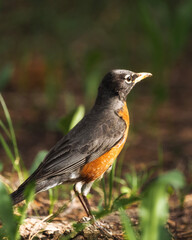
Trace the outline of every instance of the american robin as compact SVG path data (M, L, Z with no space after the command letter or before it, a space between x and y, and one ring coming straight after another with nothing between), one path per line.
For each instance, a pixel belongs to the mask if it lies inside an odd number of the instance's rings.
M88 114L86 114L82 120L50 150L44 160L29 178L19 186L17 190L11 194L11 197L14 205L24 200L24 189L31 181L35 182L35 192L37 193L54 187L61 184L70 182L74 184L74 190L80 201L88 216L92 216L90 206L86 197L94 181L102 177L104 173L108 170L122 149L127 138L129 126L129 115L126 103L126 97L136 83L147 77L153 76L151 73L137 73L127 70L113 70L105 75L99 87L97 97L94 105Z

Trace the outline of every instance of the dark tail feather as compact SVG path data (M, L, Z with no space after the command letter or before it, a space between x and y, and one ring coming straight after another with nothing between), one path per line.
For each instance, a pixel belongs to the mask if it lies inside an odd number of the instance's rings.
M25 189L28 184L30 184L30 183L35 181L35 173L34 173L29 177L19 186L17 190L10 194L10 196L12 199L13 205L15 205L20 202L24 200L25 199L24 194Z
M17 190L12 193L11 193L10 197L12 198L13 205L15 205L20 202L24 200L24 195L23 194L24 190L22 191L18 189Z
M25 199L24 192L27 185L31 183L34 179L32 175L26 180L26 181L19 186L17 190L12 193L11 193L10 197L11 196L13 202L13 206L14 205L24 200ZM57 178L52 178L52 179L40 181L35 181L35 193L36 193L47 190L61 183L59 181Z
M25 189L28 185L32 183L32 181L28 181L28 178L26 181L19 186L17 190L10 194L10 196L12 199L13 205L17 205L15 204L19 203L25 199L25 193L24 195ZM42 189L40 185L38 184L36 184L35 189L35 194L41 191Z

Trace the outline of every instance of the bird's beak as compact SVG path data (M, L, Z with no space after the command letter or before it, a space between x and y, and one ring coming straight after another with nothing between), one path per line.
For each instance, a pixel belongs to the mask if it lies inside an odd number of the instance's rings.
M144 79L148 77L151 77L152 75L153 74L149 73L141 72L143 73L139 73L135 74L137 75L137 78L133 81L136 83L137 83Z

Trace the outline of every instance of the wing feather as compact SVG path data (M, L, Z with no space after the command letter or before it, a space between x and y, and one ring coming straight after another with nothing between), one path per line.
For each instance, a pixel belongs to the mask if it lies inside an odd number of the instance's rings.
M44 160L40 165L33 175L35 180L39 180L66 174L75 171L80 168L86 163L94 160L102 155L108 151L122 139L126 126L125 122L114 112L106 112L104 111L99 114L88 114L65 136L52 148Z

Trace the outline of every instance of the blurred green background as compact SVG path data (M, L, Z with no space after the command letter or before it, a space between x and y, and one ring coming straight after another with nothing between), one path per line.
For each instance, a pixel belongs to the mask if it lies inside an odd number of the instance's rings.
M41 89L48 91L48 94L53 95L53 91L58 91L73 84L78 90L83 91L84 96L89 96L95 95L98 84L102 75L110 69L117 68L128 68L137 71L147 70L153 72L155 81L152 82L156 91L157 98L162 98L166 92L164 88L168 79L167 75L171 68L190 42L192 21L191 20L192 4L191 0L181 1L150 0L146 1L141 0L133 1L85 1L83 4L79 1L46 1L1 1L0 8L1 13L0 18L1 22L0 27L1 34L0 41L1 90L11 77L17 88L26 90Z
M165 168L178 167L191 169L191 144L192 140L190 136L192 117L190 113L191 92L192 34L192 1L154 0L121 1L98 0L82 1L44 0L38 1L18 0L16 1L0 1L0 89L8 106L16 130L16 134L24 161L28 166L39 150L51 147L62 134L58 129L58 119L69 113L80 104L84 104L87 110L91 107L95 99L99 82L105 73L114 68L124 68L138 72L145 71L153 73L153 78L147 80L133 90L128 99L132 124L129 144L130 149L126 153L134 163L140 163L140 167L151 161L152 165L156 165L159 152L159 146L163 146L164 156L168 163ZM0 157L6 161L2 149ZM2 119L4 114L1 110L0 115Z

